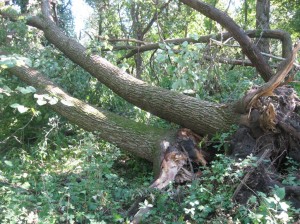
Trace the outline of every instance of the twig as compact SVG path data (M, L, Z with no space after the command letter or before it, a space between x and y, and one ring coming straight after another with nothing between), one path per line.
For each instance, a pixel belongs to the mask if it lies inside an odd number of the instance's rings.
M97 38L101 40L105 40L109 42L131 42L138 43L146 45L147 44L152 44L149 42L147 42L132 38L108 38L100 36L96 36Z
M19 131L25 129L31 122L35 116L33 115L29 121L22 127L19 128L13 133L5 139L4 140L0 142L0 144L5 144L10 138L15 137L15 134ZM20 141L16 139L17 140L20 144Z
M267 56L271 58L272 58L283 61L287 59L282 57L281 57L270 54L269 54L262 52L261 53L262 55ZM292 64L297 67L300 67L300 65L295 62Z
M191 162L191 158L190 160L189 155L184 146L181 146L187 157L189 163L190 169L193 175L193 180L194 178L194 171L193 166Z
M262 163L264 159L268 156L271 150L270 146L269 148L265 150L263 154L256 163L257 165L257 166L248 172L241 181L241 182L238 186L233 194L232 198L234 201L236 197L238 193L239 193L243 186L245 186L249 188L246 184L246 183L250 177L253 172L255 171L256 167L259 167Z

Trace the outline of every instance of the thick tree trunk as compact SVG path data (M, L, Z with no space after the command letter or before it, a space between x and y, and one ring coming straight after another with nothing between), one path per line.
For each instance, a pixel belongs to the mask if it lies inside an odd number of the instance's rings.
M137 40L142 41L143 41L143 37L141 23L139 20L140 20L140 11L141 9L139 1L138 3L132 2L131 9L130 13L131 11L132 27L133 35ZM136 78L141 80L143 61L142 56L140 52L138 52L135 56L134 58L135 62L135 68ZM139 46L142 44L138 43Z
M37 71L24 66L22 67L14 67L7 70L18 77L27 84L33 86L38 90L38 94L48 94L58 99L57 103L53 105L48 104L48 106L58 113L85 130L94 132L102 139L115 144L117 146L137 156L148 160L155 163L156 155L160 155L160 144L162 140L172 141L175 137L176 130L172 130L156 128L132 121L123 117L121 117L113 113L96 108L77 99L70 96L50 80Z
M36 27L44 31L45 37L75 63L79 65L120 96L129 102L149 112L162 118L191 129L200 134L205 134L212 135L217 132L223 130L228 130L231 125L239 121L239 115L235 113L233 108L229 105L222 105L200 100L178 93L157 87L151 86L144 82L135 78L113 65L103 58L97 55L90 55L85 48L76 41L66 36L52 21L38 17L32 17L28 19L28 24ZM43 11L48 11L44 9Z

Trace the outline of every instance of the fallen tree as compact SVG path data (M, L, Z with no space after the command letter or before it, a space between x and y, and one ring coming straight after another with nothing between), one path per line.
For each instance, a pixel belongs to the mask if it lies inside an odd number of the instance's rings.
M27 66L20 66L16 65L7 71L18 77L27 84L35 87L42 94L48 94L58 99L57 103L49 107L79 126L89 131L95 131L100 138L113 143L122 149L153 162L156 173L158 178L152 183L151 188L162 189L173 181L180 183L193 180L198 175L192 164L207 166L210 157L209 153L199 147L199 143L205 135L211 136L219 131L228 130L232 124L239 124L243 125L234 136L232 142L232 157L243 158L251 154L258 156L257 166L248 172L232 197L239 202L245 202L255 190L268 192L270 187L277 185L286 187L287 196L296 206L300 204L299 187L283 186L277 174L278 168L287 155L299 161L300 136L299 116L296 112L299 108L299 101L293 89L286 86L282 86L284 79L292 69L299 46L299 43L292 52L286 49L283 54L287 59L279 66L275 75L270 65L263 59L262 54L243 30L231 19L224 13L217 9L200 1L181 1L224 26L240 45L246 55L262 77L266 81L265 85L249 91L243 99L231 104L220 104L204 101L178 93L150 85L133 77L110 63L102 57L88 53L86 49L76 41L66 36L62 30L52 21L49 1L42 0L42 16L27 17L26 21L27 25L32 26L43 31L47 40L62 52L67 57L80 66L124 99L140 108L166 120L181 125L185 129L175 130L161 129L147 126L124 118L107 111L94 107L70 96L54 83L39 72ZM17 22L18 17L1 10L0 16ZM140 211L134 220L139 221L139 216L147 211ZM4 51L0 55L8 55Z

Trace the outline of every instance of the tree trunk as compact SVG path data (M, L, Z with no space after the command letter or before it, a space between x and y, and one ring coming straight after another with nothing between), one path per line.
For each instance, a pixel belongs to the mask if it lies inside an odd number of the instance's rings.
M270 0L257 0L256 5L256 29L261 31L262 34L264 31L265 30L269 30L270 28L269 20L270 18L270 14L269 16L270 10ZM257 39L257 45L260 50L261 51L268 54L270 53L270 48L269 39L260 37L261 38ZM269 58L265 56L265 60L268 61Z
M197 133L212 135L221 130L228 130L231 125L239 121L239 115L234 112L234 108L230 105L222 105L201 100L161 88L149 85L142 81L137 79L118 68L99 56L89 54L83 46L73 39L67 37L52 21L38 17L32 17L28 19L28 24L43 30L46 38L50 42L60 50L70 59L75 63L79 65L93 76L112 90L117 94L129 102L149 112L162 118L193 130Z
M151 162L155 162L155 156L160 154L160 144L162 140L172 141L175 137L176 130L162 129L153 127L127 119L110 112L96 108L77 99L70 96L54 83L37 71L24 66L16 66L16 67L8 69L9 72L15 75L27 84L33 86L38 90L38 94L48 94L58 99L57 103L53 105L48 104L52 109L72 122L85 130L94 132L102 139L115 144L117 146L137 156L145 159Z

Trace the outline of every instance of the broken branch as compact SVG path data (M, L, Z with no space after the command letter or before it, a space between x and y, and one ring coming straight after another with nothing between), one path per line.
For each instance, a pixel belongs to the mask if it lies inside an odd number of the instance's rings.
M293 67L294 65L294 61L296 57L297 53L300 48L300 41L298 41L298 42L294 48L291 55L284 61L278 66L277 73L266 83L262 86L258 88L254 91L248 94L245 98L245 104L247 109L250 109L257 101L260 97L265 96L272 96L273 94L273 90L279 86L289 72Z

